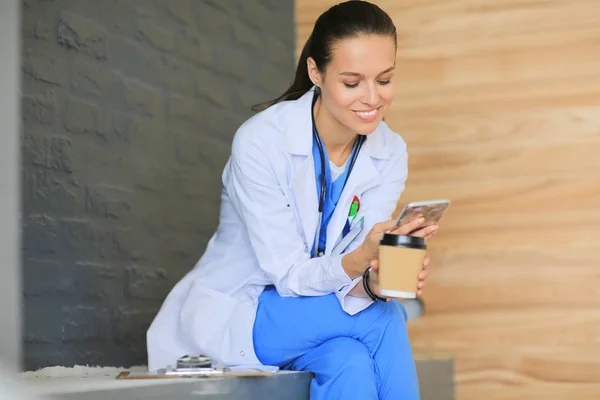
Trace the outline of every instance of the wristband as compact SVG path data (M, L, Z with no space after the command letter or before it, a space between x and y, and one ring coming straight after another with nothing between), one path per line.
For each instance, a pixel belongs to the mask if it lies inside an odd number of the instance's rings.
M387 299L378 296L373 293L370 288L368 283L369 281L371 267L370 267L365 270L365 271L363 275L363 286L365 291L370 298L374 301L382 301L387 302Z

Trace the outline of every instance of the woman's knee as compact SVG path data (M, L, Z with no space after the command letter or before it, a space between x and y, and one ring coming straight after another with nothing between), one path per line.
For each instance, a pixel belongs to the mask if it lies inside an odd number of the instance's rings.
M330 367L329 372L333 375L341 375L348 377L374 376L376 371L374 361L368 348L362 343L354 339L346 337L331 339L322 345L326 347L323 356L328 358L327 363Z
M368 348L362 343L354 339L349 338L345 338L339 342L341 342L338 352L342 361L344 368L352 370L358 370L366 372L373 372L375 371L373 358Z

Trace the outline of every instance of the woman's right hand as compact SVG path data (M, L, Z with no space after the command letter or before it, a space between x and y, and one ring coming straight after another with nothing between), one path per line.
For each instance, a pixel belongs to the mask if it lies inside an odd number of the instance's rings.
M378 260L379 250L379 245L384 233L391 233L399 235L407 235L411 232L415 231L424 221L423 217L418 217L403 224L393 231L389 231L394 228L397 220L389 220L375 224L367 235L364 241L357 250L361 252L363 257L367 260L367 264L374 260Z
M399 235L407 235L412 232L412 236L428 237L434 235L437 231L437 225L430 226L417 230L425 221L421 216L400 225L395 231L389 231L395 227L396 220L389 220L375 224L369 232L361 245L342 259L342 265L346 273L353 279L363 274L368 265L373 261L378 260L379 254L379 244L383 234L388 232Z

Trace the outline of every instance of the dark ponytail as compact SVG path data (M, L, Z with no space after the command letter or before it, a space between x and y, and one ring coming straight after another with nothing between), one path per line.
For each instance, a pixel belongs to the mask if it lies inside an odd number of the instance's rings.
M335 41L364 34L391 35L397 44L397 37L396 28L390 16L376 5L363 0L350 0L331 7L318 18L312 32L303 49L299 59L293 83L282 95L273 100L256 105L252 107L252 111L261 111L284 100L295 100L301 97L311 89L313 84L308 74L307 61L309 57L313 58L318 69L324 72L332 57L332 48Z

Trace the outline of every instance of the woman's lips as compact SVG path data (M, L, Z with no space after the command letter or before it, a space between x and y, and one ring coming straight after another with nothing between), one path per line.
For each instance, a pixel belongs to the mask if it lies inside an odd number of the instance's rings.
M358 118L365 121L370 121L374 120L378 117L380 108L374 108L376 109L367 110L353 111Z

